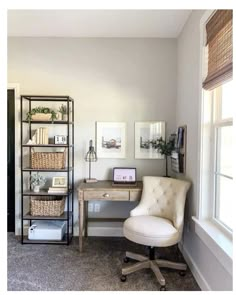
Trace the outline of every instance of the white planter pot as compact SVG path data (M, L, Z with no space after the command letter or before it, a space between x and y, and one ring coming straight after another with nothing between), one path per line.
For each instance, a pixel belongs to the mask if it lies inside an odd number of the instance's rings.
M57 115L57 120L62 120L63 117L61 112L58 112Z
M36 185L35 187L34 185L33 191L35 192L39 192L40 190L40 186Z
M63 121L68 121L68 115L67 114L63 114Z

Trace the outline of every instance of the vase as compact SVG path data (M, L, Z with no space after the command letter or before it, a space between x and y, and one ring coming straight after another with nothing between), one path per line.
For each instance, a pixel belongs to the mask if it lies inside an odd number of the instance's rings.
M40 186L39 185L35 185L33 189L34 192L39 192L40 190Z
M62 120L62 113L61 112L57 112L57 117L55 118L59 121Z
M63 121L68 121L68 114L63 114Z

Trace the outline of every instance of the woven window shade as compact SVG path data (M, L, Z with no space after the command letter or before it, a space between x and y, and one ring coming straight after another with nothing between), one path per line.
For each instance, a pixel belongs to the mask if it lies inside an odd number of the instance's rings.
M203 83L203 88L207 90L211 90L219 86L228 80L232 78L233 74L233 53L232 36L233 30L232 26L233 12L232 10L217 10L216 12L206 25L207 39L206 47L208 46L207 76Z

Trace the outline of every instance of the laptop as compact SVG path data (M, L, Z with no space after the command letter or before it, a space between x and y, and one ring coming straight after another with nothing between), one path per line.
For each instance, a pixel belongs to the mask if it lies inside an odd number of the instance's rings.
M113 179L112 186L136 186L137 184L136 168L124 167L114 167L113 170Z

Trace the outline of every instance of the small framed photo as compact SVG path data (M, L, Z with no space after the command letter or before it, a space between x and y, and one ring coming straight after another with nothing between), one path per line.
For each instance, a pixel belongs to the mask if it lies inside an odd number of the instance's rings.
M54 136L54 144L67 144L67 136L63 135L58 135Z
M157 140L161 138L165 141L165 122L163 121L148 121L146 122L135 122L135 158L138 159L164 159L164 156L159 153L155 146L156 139Z
M124 122L96 122L96 142L97 152L98 158L125 158L126 156L126 123Z
M67 187L67 177L62 176L60 177L53 177L52 183L52 187Z

